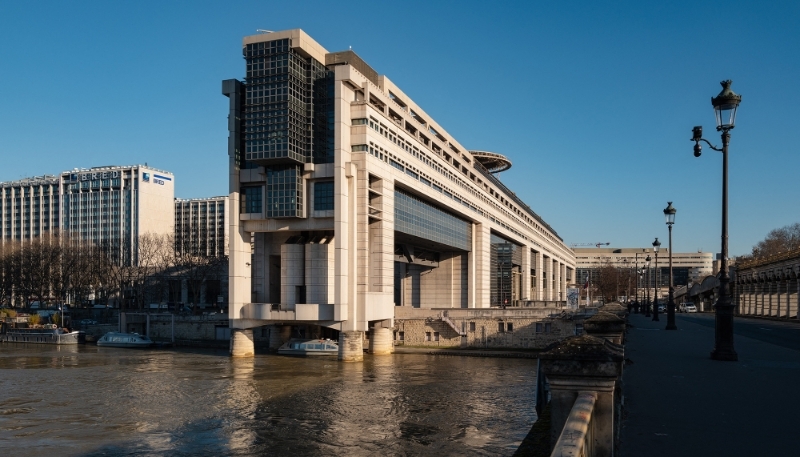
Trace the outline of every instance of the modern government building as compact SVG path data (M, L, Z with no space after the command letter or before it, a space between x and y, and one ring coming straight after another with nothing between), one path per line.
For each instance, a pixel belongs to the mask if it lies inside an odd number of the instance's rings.
M512 164L502 154L472 150L462 145L398 87L351 51L329 52L300 29L244 37L242 49L245 62L245 78L222 81L222 93L229 98L230 286L229 306L232 331L231 352L235 357L253 354L253 329L266 325L314 325L338 333L341 360L361 360L366 331L371 352L391 351L391 329L397 306L413 309L483 308L520 305L532 301L565 301L567 285L575 282L576 257L556 231L495 176Z

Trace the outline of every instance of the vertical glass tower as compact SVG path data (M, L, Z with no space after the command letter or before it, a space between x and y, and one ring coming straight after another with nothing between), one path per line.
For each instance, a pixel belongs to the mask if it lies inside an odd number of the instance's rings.
M246 65L246 76L244 86L243 126L245 161L241 168L248 168L254 165L264 166L266 174L266 189L264 201L264 214L266 218L304 217L304 189L302 183L302 172L304 163L333 163L333 76L323 63L290 46L290 38L246 44L243 49Z

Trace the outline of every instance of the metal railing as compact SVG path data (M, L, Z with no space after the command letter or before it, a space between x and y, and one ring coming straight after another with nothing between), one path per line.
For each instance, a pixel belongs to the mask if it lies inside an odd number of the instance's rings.
M564 427L552 452L550 457L562 457L567 456L580 457L593 456L593 434L594 430L592 418L597 395L595 392L581 392L578 396L571 410Z

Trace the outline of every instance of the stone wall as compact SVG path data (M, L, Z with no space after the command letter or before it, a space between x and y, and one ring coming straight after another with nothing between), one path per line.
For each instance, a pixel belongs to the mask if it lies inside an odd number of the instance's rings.
M395 319L394 340L396 346L405 345L411 346L487 348L498 349L542 349L553 343L576 334L576 328L580 331L583 321L582 317L575 318L526 315L516 315L508 310L497 310L494 316L484 310L483 315L443 318L439 316L431 316L423 318ZM448 318L453 323L455 329L447 322Z

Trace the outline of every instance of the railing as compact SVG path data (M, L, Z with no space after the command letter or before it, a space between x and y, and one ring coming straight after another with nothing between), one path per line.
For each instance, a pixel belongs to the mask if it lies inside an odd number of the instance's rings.
M595 392L581 392L578 396L571 410L564 427L550 457L563 457L568 456L579 457L594 456L592 442L593 444L593 413L597 395Z

